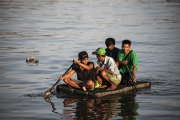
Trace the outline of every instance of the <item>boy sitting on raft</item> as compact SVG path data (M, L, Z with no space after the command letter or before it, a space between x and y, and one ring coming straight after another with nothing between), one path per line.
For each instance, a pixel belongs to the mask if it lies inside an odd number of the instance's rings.
M132 50L130 50L131 46L131 41L129 40L123 40L122 43L122 51L121 49L118 53L116 64L120 69L119 70L120 74L121 72L122 77L121 84L128 84L133 81L134 83L135 81L135 77L138 67L138 62L136 54L137 53Z
M117 60L117 56L118 52L120 49L116 47L115 46L115 39L113 38L108 38L105 40L105 44L107 48L105 49L106 51L106 56L112 57L114 60L115 62ZM91 53L95 55L96 53L96 52L95 50L94 52Z
M121 76L115 62L112 57L106 56L106 52L104 48L101 47L96 50L96 56L98 60L96 64L96 73L98 81L102 86L98 88L107 88L107 90L112 90L116 89L116 87L120 82L121 80Z
M85 51L81 51L78 55L78 57L80 61L76 60L78 59L73 59L73 61L72 70L63 76L60 76L59 79L63 80L65 83L69 85L69 87L75 88L82 89L85 91L87 90L85 89L94 89L94 82L96 79L94 69L94 64L93 62L89 62L88 59L88 53ZM78 80L72 79L71 77L76 71Z

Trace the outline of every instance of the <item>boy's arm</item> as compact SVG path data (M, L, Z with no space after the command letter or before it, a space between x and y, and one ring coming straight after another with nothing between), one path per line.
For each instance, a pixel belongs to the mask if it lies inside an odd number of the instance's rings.
M71 70L71 71L64 75L65 76L60 76L59 79L62 80L67 79L65 78L70 78L75 72L75 70Z
M137 67L138 63L137 57L135 52L133 52L132 62L133 66L132 73L135 75L137 71Z
M117 68L119 65L119 63L116 59L116 63L115 61Z
M133 66L132 78L133 82L135 79L136 69L137 71L136 66Z
M120 52L121 51L118 51L117 56L116 64L117 66L122 65L127 65L128 63L128 61L126 60L122 60L124 59Z
M79 66L80 66L87 70L90 70L94 68L94 65L92 64L86 65L80 62L78 62Z
M136 69L137 70L135 65L134 67L133 65L133 75L137 74L136 73Z
M100 67L98 68L98 72L97 73L102 70L112 75L114 74L114 67L115 67L112 63L108 63L110 64L107 66L109 66L108 69L107 69Z
M101 71L104 71L112 75L114 74L114 72L108 69L102 68L103 67L98 67L96 71L96 75L97 74Z
M76 63L80 66L87 70L90 70L94 68L94 65L92 64L86 65L80 62L76 59L73 59L74 63Z
M103 68L100 70L102 70L112 75L114 74L114 72L108 69Z
M118 65L127 65L129 63L127 62L129 61L125 60L122 61L119 60L117 61Z

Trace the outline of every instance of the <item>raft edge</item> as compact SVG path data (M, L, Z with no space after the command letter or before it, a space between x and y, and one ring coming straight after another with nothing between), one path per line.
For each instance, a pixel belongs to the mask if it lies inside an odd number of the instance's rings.
M60 91L63 92L77 94L82 95L86 95L94 97L101 97L113 94L122 93L135 89L134 88L131 84L131 86L122 86L124 87L116 90L108 91L101 92L103 91L98 92L90 91L84 91L76 89L69 88L64 85L65 86L61 85L59 85L56 87L56 91ZM138 81L141 83L137 83L136 86L137 89L146 88L151 87L151 82Z

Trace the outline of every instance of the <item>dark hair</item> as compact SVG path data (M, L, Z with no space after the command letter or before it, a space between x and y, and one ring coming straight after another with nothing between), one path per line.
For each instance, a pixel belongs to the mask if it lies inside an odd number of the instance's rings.
M122 45L125 44L129 44L130 47L131 45L131 41L127 39L126 39L122 41Z
M115 45L115 39L113 38L107 38L105 41L106 46L109 47L111 45Z
M79 60L84 60L82 59L88 58L88 53L85 51L81 51L78 55Z

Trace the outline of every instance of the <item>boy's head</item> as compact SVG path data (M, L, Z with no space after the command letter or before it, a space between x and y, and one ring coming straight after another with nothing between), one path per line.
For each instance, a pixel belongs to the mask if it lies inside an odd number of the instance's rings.
M106 51L104 48L101 47L97 49L96 52L96 56L98 60L103 61L105 57Z
M84 60L82 59L88 58L88 53L85 51L81 51L78 55L79 60Z
M128 54L130 50L131 45L131 41L126 39L122 41L122 48L125 54Z
M106 46L110 51L114 49L115 43L115 39L113 38L107 38L105 41Z

